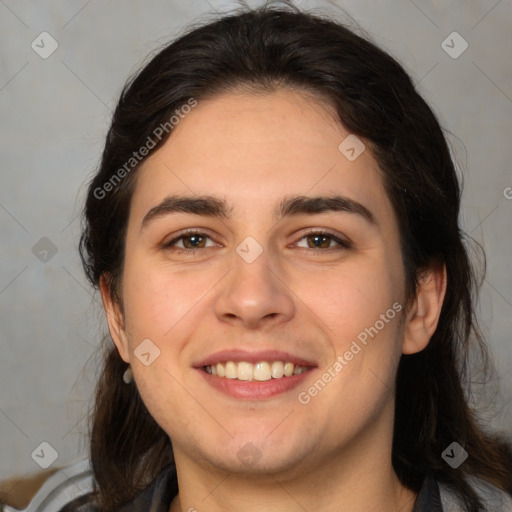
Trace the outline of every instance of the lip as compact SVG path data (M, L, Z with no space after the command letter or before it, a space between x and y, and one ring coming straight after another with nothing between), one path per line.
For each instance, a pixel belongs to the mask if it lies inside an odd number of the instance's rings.
M283 351L273 350L256 351L254 352L238 349L232 349L228 350L222 350L212 354L192 366L198 369L209 365L231 361L236 362L246 362L254 364L264 361L269 362L277 361L290 362L297 366L302 366L317 367L316 363L299 357ZM290 380L292 377L288 377Z
M231 397L247 400L260 400L272 398L290 391L300 385L311 373L318 366L315 362L293 355L287 352L276 350L250 351L238 349L230 349L215 352L192 366L200 372L200 373L209 385L221 392ZM277 361L290 362L297 366L304 366L312 368L301 374L276 379L272 378L268 381L242 381L212 375L204 371L204 367L218 363L224 363L229 361L238 362L246 362L254 364L264 361L269 362Z
M268 381L240 381L236 379L215 376L207 373L201 367L196 370L201 374L208 384L217 390L231 397L247 400L260 400L272 398L290 391L299 386L314 370L314 368L298 375L273 379L273 378Z

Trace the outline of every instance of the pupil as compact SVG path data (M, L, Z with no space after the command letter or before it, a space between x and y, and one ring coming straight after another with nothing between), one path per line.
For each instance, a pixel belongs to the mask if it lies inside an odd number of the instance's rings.
M324 235L313 235L312 238L313 238L315 247L317 247L317 248L323 244L322 240L323 241L324 241L328 239L328 237ZM317 242L320 241L320 245L317 245Z
M199 245L196 243L194 243L194 239L197 242L199 242L202 237L198 235L192 235L188 236L189 243L191 243L193 247L197 247Z

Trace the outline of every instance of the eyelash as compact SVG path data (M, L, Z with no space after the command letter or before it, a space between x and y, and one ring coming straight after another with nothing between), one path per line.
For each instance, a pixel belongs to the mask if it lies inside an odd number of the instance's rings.
M198 235L202 237L211 239L212 238L205 233L191 229L181 233L179 236L166 243L161 247L165 250L171 250L179 254L194 254L198 251L210 248L209 247L197 248L185 248L185 249L173 247L175 243L182 239ZM350 242L341 239L334 234L328 231L312 231L305 234L298 240L299 242L308 237L317 235L326 236L335 242L339 244L339 247L331 247L326 249L316 248L298 248L303 250L317 252L317 253L326 252L333 250L345 250L353 248Z

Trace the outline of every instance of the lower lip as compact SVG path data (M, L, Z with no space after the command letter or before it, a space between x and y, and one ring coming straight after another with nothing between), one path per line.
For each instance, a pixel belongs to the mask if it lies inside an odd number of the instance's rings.
M299 386L309 375L313 369L307 371L301 374L288 377L284 377L267 381L241 381L237 379L231 379L212 375L201 369L199 371L211 386L229 396L241 399L250 400L259 400L271 398L286 393Z

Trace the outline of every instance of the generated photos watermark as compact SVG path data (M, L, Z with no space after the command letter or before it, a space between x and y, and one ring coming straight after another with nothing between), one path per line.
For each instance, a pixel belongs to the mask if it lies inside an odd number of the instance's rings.
M338 356L331 366L325 371L317 381L305 391L301 391L297 397L300 404L305 405L309 404L314 397L318 395L349 363L368 343L370 337L372 339L404 308L400 303L396 302L385 313L381 314L378 320L371 326L366 328L358 334L357 340L353 340L349 348L343 354Z
M131 157L100 187L96 187L93 192L94 197L99 200L103 199L110 192L121 182L123 178L133 170L156 146L162 139L164 135L168 133L198 104L197 99L191 98L183 105L174 111L168 121L162 123L153 130L152 135L148 136L146 141L138 150L133 152Z

